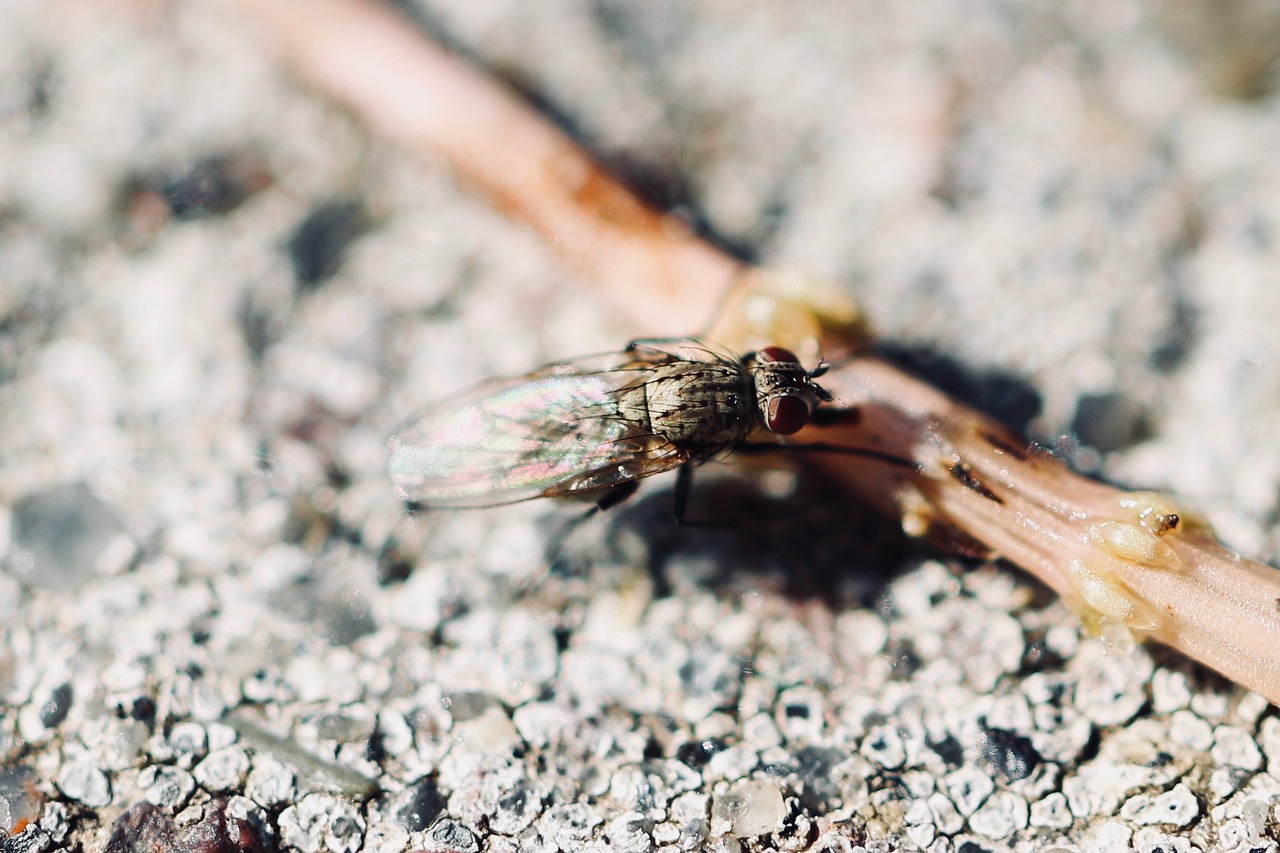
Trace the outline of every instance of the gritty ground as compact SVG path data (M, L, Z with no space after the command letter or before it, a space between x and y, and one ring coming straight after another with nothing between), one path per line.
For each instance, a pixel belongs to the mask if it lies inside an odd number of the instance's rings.
M383 475L385 436L420 405L484 377L698 327L636 329L599 302L522 225L505 220L435 164L414 161L281 73L229 5L0 0L0 830L0 850L213 849L353 850L1280 850L1280 720L1265 701L1160 648L1121 653L1083 632L1074 614L1010 566L969 566L909 545L883 522L855 523L830 486L804 474L792 496L770 479L709 471L701 509L751 518L750 530L673 531L668 481L651 480L635 505L582 525L551 549L576 509L535 503L487 511L406 516ZM1280 101L1273 73L1280 18L1263 2L1199 18L1206 4L760 2L422 2L406 4L424 26L528 94L631 184L747 258L798 267L847 284L886 336L944 383L1104 477L1170 492L1204 511L1233 547L1275 563L1280 495Z

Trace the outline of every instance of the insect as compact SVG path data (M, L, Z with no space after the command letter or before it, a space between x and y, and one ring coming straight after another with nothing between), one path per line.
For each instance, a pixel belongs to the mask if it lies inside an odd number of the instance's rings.
M791 351L776 345L737 357L692 338L636 341L620 352L555 364L518 378L491 381L422 413L389 440L389 475L400 497L414 505L443 508L486 507L551 496L595 496L598 510L614 506L633 494L640 479L677 468L674 515L683 522L693 468L727 452L775 449L786 446L777 441L751 439L794 434L809 422L819 404L833 399L816 381L827 368L805 369ZM869 450L801 444L804 449L850 452L902 462Z

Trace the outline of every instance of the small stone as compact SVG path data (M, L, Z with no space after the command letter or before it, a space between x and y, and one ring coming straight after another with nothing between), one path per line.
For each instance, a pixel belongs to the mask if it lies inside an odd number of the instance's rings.
M389 756L400 757L412 750L414 743L414 730L403 714L392 710L383 710L378 715L377 730L379 734L382 748Z
M872 728L864 739L860 751L862 756L884 768L890 770L902 768L906 760L906 747L896 726L883 725Z
M110 779L104 770L87 759L75 759L63 764L57 779L57 787L70 799L75 800L91 808L103 808L112 801L112 791Z
M282 812L277 820L281 841L306 853L315 853L326 848L333 853L355 853L360 847L364 831L364 823L353 805L344 800L324 794L309 794Z
M1239 727L1222 725L1214 729L1214 744L1210 752L1210 757L1216 763L1251 771L1259 769L1262 765L1262 755L1253 736Z
M70 683L62 683L57 685L49 692L48 696L39 706L39 716L41 724L45 727L51 729L55 728L65 720L73 699L73 692Z
M926 799L934 818L934 823L940 833L950 836L954 835L962 830L965 824L965 819L958 811L953 801L940 792L931 795Z
M227 791L240 788L250 767L250 762L246 751L239 747L230 747L210 752L195 768L193 772L196 781L206 790L212 792Z
M433 824L445 810L448 802L433 778L427 777L391 797L388 810L396 824L411 832L423 831Z
M1221 802L1239 790L1249 779L1254 772L1239 768L1227 766L1215 769L1210 776L1208 790L1213 796L1213 802Z
M534 747L544 747L554 742L575 725L575 720L572 714L560 705L550 702L535 701L526 703L516 708L513 713L512 718L518 732L525 742Z
M814 743L821 739L826 717L826 700L821 691L809 686L796 686L788 689L779 694L776 704L776 712L777 724L783 736L791 743Z
M771 717L765 714L755 714L743 722L742 729L742 736L744 741L748 743L757 751L777 746L782 742L782 736L777 725Z
M645 816L635 811L628 811L610 820L604 827L604 837L612 849L618 853L650 853L654 845L653 840L647 830L650 823Z
M777 831L786 813L785 803L779 789L773 784L764 780L748 779L732 785L726 793L715 798L712 809L712 818L728 821L730 834L738 838L751 837Z
M1095 724L1102 727L1121 725L1134 717L1146 702L1146 685L1152 665L1149 656L1139 650L1128 654L1104 654L1098 644L1082 646L1081 655L1071 662L1072 671L1080 673L1076 691L1076 704Z
M982 744L983 756L1008 783L1020 781L1027 778L1044 760L1033 746L1030 739L1006 729L984 727Z
M191 774L179 767L164 765L152 765L143 769L138 778L138 786L143 789L146 800L151 804L174 811L181 810L194 791L195 782Z
M680 829L675 823L669 822L664 822L656 825L653 830L652 837L654 843L661 846L673 845L680 837Z
M1191 710L1200 717L1212 721L1219 721L1225 719L1228 712L1229 698L1230 694L1226 693L1204 692L1199 692L1193 695L1191 702Z
M426 835L433 845L433 849L455 853L477 853L480 849L479 842L474 833L460 822L450 819L440 819L432 826Z
M1132 853L1130 843L1133 836L1133 830L1123 822L1116 820L1111 820L1095 824L1088 830L1078 842L1080 849L1098 853Z
M1195 796L1186 785L1180 783L1165 793L1154 797L1144 794L1134 796L1124 803L1120 813L1122 817L1139 825L1167 824L1178 827L1185 827L1192 823L1200 814L1199 803Z
M510 773L495 773L487 774L481 786L481 802L493 832L514 837L531 825L542 811L543 805L542 800L534 786L521 770L513 767Z
M1169 738L1174 743L1195 751L1208 751L1213 743L1213 730L1209 723L1197 716L1192 711L1179 711L1174 713L1170 719L1169 728Z
M1067 829L1072 825L1073 819L1065 795L1056 791L1031 804L1029 819L1029 824L1034 827L1039 827L1059 829Z
M1025 799L1009 791L997 791L969 818L970 830L985 837L1000 840L1027 826L1029 807Z
M746 776L757 766L759 759L758 753L749 746L741 743L732 745L713 754L707 764L706 775L713 779L740 779Z
M293 800L296 795L296 783L294 771L284 763L268 755L259 753L254 756L246 784L245 791L248 797L261 806L269 809Z
M1186 837L1172 835L1150 828L1142 828L1134 835L1132 845L1133 853L1201 853L1201 848L1195 845Z
M547 810L539 820L539 826L546 837L563 849L568 850L581 849L585 843L591 840L595 829L603 821L598 812L591 806L585 803L570 803L554 806Z
M1181 671L1159 668L1154 671L1152 682L1152 706L1154 713L1167 714L1187 707L1190 702L1192 694L1186 674Z
M904 833L915 847L922 850L927 849L937 835L937 828L934 822L932 812L926 800L914 800L908 809L903 819L905 826Z
M943 783L949 798L960 814L966 817L973 815L992 793L995 786L990 776L973 767L963 767L945 776Z
M1236 707L1235 716L1240 723L1249 728L1255 728L1259 719L1270 706L1269 700L1257 693L1247 690L1241 697Z
M42 829L44 829L55 844L62 844L70 830L70 819L68 809L65 803L57 801L50 801L45 804L44 810L39 822Z
M1262 720L1259 730L1258 742L1266 757L1268 774L1280 778L1280 718L1269 717Z
M150 749L151 754L159 761L172 760L182 767L189 769L204 755L207 747L207 735L204 725L192 722L184 722L174 725L167 738L153 740Z

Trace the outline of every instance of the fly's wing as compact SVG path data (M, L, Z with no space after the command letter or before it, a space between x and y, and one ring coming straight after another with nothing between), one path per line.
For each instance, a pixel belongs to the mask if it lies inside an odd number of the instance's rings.
M619 414L619 393L645 380L645 372L657 362L633 352L593 358L551 367L525 377L494 381L425 412L389 440L390 456L388 469L393 485L403 499L428 506L455 508L493 506L545 496L566 495L597 490L672 469L687 459L682 451Z

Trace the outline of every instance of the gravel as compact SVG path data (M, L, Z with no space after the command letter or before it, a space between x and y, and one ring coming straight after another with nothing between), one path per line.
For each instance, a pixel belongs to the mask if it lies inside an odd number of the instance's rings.
M420 405L480 379L687 328L632 330L526 233L433 164L416 163L280 73L241 23L213 4L113 10L65 0L0 8L0 337L0 850L270 847L290 851L1192 850L1280 850L1280 724L1268 703L1162 648L1121 649L1087 633L1067 608L1007 565L969 565L905 544L887 527L808 526L840 500L806 475L790 499L753 501L770 542L733 530L671 530L669 482L649 481L635 503L560 533L580 509L539 502L491 510L405 515L383 473L385 436ZM1274 7L1240 0L1210 26L1188 4L1024 5L719 2L419 2L407 4L433 29L529 93L617 171L731 247L846 282L898 347L962 364L949 388L973 392L1084 467L1115 481L1167 490L1203 510L1234 548L1275 562L1280 475L1279 172Z

